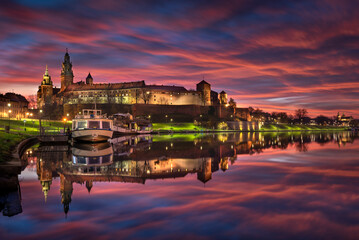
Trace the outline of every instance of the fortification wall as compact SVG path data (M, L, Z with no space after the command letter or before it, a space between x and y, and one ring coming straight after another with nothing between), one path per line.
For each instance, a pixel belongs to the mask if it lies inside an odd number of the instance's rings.
M247 118L248 115L244 108L241 114L238 110L234 113L233 109L228 107L220 106L211 106L189 105L169 105L147 104L103 104L99 103L96 107L109 115L121 112L122 113L130 113L135 116L151 116L152 121L170 121L171 118L174 121L192 121L197 118L201 115L205 116L209 115L224 119L233 119L237 117L241 116L241 119L251 120ZM93 109L95 104L64 104L64 116L67 116L67 113L72 118L84 109Z
M227 121L228 128L231 130L249 131L256 131L260 129L261 128L261 124L260 122L250 121L229 121L228 123Z

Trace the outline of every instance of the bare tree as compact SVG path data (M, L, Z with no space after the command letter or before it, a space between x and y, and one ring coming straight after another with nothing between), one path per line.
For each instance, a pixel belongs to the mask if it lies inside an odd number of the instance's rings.
M295 110L295 116L300 120L301 120L305 117L307 117L308 112L307 110L303 108L304 109L299 109Z
M138 103L138 99L140 98L141 93L141 89L135 89L135 103L137 104Z
M140 98L145 102L143 103L148 104L150 99L151 99L152 93L149 91L144 90L146 89L141 89L140 96Z
M229 106L232 108L236 108L236 103L233 98L229 98L231 99L228 101Z
M27 98L28 102L29 100L29 104L28 108L37 108L37 95L33 94L35 95L29 95Z
M164 105L168 105L168 99L167 99L164 97L160 97L159 100L159 104Z

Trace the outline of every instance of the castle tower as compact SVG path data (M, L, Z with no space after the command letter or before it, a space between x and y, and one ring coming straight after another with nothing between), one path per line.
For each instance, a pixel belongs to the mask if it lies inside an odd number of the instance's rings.
M93 85L93 79L90 73L89 73L86 79L86 84L91 85Z
M196 90L202 94L202 104L206 106L207 105L211 105L211 85L205 81L203 79L201 82L196 85Z
M61 77L61 90L59 91L64 91L66 88L68 86L72 84L73 84L73 79L74 77L72 68L72 64L70 60L70 57L68 53L68 51L66 48L66 54L65 52L64 60L62 64Z
M39 85L39 89L37 93L37 104L39 109L40 109L46 104L47 104L51 103L53 95L53 84L51 80L51 76L49 74L47 65L46 64L46 69L44 75L43 74L43 79L40 86Z
M89 194L93 186L93 184L92 180L90 181L86 181L86 187L88 191Z
M222 105L226 105L228 104L227 93L225 91L221 91L223 92L220 92L219 98L221 106Z
M39 179L42 186L42 190L44 194L45 202L47 201L48 192L49 192L51 184L52 184L52 174L51 163L48 162L43 160L41 161L42 160L38 161L37 162L37 169L38 179Z
M212 173L211 165L212 159L210 158L202 158L202 170L201 172L197 172L197 179L204 183L208 182L210 179L211 181Z
M65 212L66 216L69 210L69 206L71 202L71 198L73 190L72 182L71 181L66 179L64 175L60 174L60 186L61 200L62 205L63 203L64 210L64 214Z

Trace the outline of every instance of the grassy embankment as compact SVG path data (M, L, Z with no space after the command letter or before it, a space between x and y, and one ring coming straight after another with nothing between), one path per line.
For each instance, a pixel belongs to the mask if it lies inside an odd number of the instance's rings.
M26 119L25 126L26 130L25 132L24 125L24 120L10 120L10 133L5 133L5 126L9 126L9 120L4 119L0 119L0 162L7 161L11 155L11 153L17 144L23 140L32 136L35 136L39 134L39 120L35 119ZM42 125L46 130L47 133L54 133L59 131L59 130L64 128L64 123L59 121L47 121L42 120ZM66 123L66 128L71 126L71 122Z
M301 131L342 131L348 129L344 127L325 126L301 125L279 124L266 124L258 131L264 132L268 131L271 132L275 131L276 132ZM206 130L213 131L212 129L208 129L197 126L192 123L153 123L153 131L164 131L183 132L188 131L195 132L208 131ZM219 131L221 130L213 130L215 131Z

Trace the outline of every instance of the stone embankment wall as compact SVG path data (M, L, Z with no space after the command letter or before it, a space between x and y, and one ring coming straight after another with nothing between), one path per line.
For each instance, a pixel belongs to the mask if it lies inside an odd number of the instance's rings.
M225 118L229 119L237 117L241 119L247 119L248 122L250 119L249 113L247 108L237 108L235 111L231 108L223 106L212 106L190 105L169 105L147 104L97 104L97 109L101 109L105 113L109 115L121 112L122 113L130 113L135 116L139 116L150 115L160 120L167 115L168 119L173 118L173 121L180 121L182 120L193 121L193 119L201 115L210 115L215 116L219 118ZM62 107L64 108L63 116L67 116L68 113L72 118L84 109L93 109L95 104L66 104Z
M229 130L249 131L255 131L260 130L260 129L262 125L260 122L250 121L229 121L231 122L227 122L227 123Z

